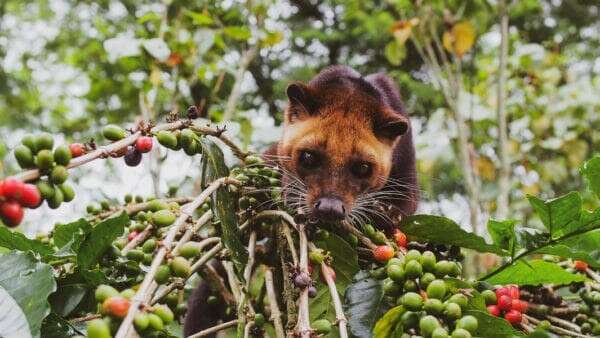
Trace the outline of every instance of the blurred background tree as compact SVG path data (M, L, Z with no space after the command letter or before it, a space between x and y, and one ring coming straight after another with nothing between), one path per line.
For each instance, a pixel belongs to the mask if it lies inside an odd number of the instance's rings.
M508 137L506 147L509 217L528 216L531 211L522 196L534 193L548 198L582 186L576 169L600 147L600 22L600 5L595 1L551 0L495 1L409 1L405 0L371 1L358 0L336 1L293 0L285 1L145 1L5 0L0 3L0 155L6 156L0 177L18 170L10 151L25 133L42 130L51 132L68 141L97 138L101 126L110 123L129 125L140 119L161 120L170 112L197 105L206 119L228 125L228 133L247 146L259 150L278 139L286 84L293 80L306 81L329 64L346 64L365 74L384 71L396 81L412 116L418 152L420 181L424 193L420 211L448 215L468 228L482 232L485 219L497 212L501 158L499 154L498 93L504 93ZM119 197L128 192L164 195L170 187L196 181L197 162L163 150L152 155L149 165L131 169L111 160L109 172L104 164L79 170L78 190L85 201ZM42 224L38 221L48 216L43 207L34 212L23 229L28 234L51 229L53 219L64 219L64 214L83 212L84 204L62 207ZM506 67L500 67L502 7L508 19ZM500 69L505 69L506 90L497 90Z

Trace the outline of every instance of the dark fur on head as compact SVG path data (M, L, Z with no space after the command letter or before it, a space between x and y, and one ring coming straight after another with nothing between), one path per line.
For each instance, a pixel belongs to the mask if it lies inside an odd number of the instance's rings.
M406 115L399 93L393 82L383 74L374 74L364 77L349 67L333 66L324 70L306 84L297 82L290 85L287 90L289 105L286 111L284 134L274 153L282 160L279 164L291 179L284 178L284 183L290 186L294 196L290 199L294 205L319 218L332 215L337 219L346 218L350 221L374 221L385 227L394 224L399 216L413 214L419 198L416 178L415 157L410 121ZM301 164L308 151L311 162L319 161L310 170ZM362 166L366 175L356 175L355 166ZM323 205L327 209L325 213L319 212Z

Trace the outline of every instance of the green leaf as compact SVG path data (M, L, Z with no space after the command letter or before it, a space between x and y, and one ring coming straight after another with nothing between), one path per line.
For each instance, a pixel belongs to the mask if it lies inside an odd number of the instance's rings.
M510 266L497 274L484 280L491 284L498 284L503 285L507 284L528 285L550 284L561 285L569 284L573 282L579 282L587 280L584 276L570 273L565 270L555 263L548 262L541 260L532 260L525 262L519 260L514 265Z
M474 335L475 337L498 338L504 338L523 337L522 333L514 329L511 324L502 318L492 316L485 311L475 310L466 310L465 314L474 316L478 321L478 327Z
M591 266L596 268L600 268L600 231L596 230L572 237L562 241L557 244L545 247L535 251L535 253L548 254L555 255L564 258L568 258L585 261L587 263Z
M0 337L17 338L19 337L26 338L32 337L27 318L18 304L4 288L0 287L0 306L2 307L4 315L0 318Z
M580 171L586 182L589 189L596 194L597 197L600 198L600 155L596 155L596 156L584 163Z
M401 315L406 311L402 306L398 306L389 310L382 318L377 321L373 330L373 338L388 338L392 336L392 333L397 324L400 322Z
M233 262L240 276L248 259L247 251L241 241L236 212L237 208L237 202L234 195L230 192L228 187L222 185L213 196L213 207L215 215L220 221L222 233L222 241L225 247L230 251ZM220 148L213 142L204 137L199 139L203 152L203 161L207 161L208 174L207 178L211 181L221 177L225 177L229 175L229 171L225 163L223 154Z
M309 313L310 321L312 322L318 319L326 317L325 313L326 314L332 301L327 285L319 281L316 286L317 290L317 295L309 300Z
M83 332L78 331L70 322L62 318L54 313L50 313L44 320L41 329L44 334L43 338L59 338L70 337L83 334Z
M352 282L354 276L359 270L358 259L356 251L341 237L334 233L330 233L329 237L325 240L314 241L316 246L329 252L330 256L333 258L332 267L336 273L336 287L341 295L343 295L346 289Z
M62 286L53 294L49 298L51 305L52 311L60 316L65 317L69 315L82 301L86 295L89 289L86 285L82 284L71 284Z
M194 24L197 25L210 25L214 23L214 20L207 14L196 12L195 12L188 10L184 10L184 13L191 18L192 18Z
M503 256L507 254L503 249L495 245L486 243L484 239L472 233L464 231L461 227L451 220L445 217L426 215L416 215L407 217L401 222L400 227L402 231L413 239L438 244L447 244L459 246L465 248L472 249L481 252L491 252Z
M349 328L353 336L360 338L370 338L377 319L381 317L385 306L383 299L383 293L382 282L370 277L369 271L360 271L355 277L354 281L347 289L345 295L344 310L348 318Z
M123 234L125 226L129 224L129 218L126 212L122 212L119 216L109 218L99 223L94 227L81 245L77 257L77 262L80 269L88 269L97 263L103 254L111 245L114 240Z
M396 66L400 65L406 56L406 47L397 43L395 39L386 45L384 51L385 56L388 61L392 65Z
M491 219L488 222L487 227L494 244L508 251L508 252L512 252L515 242L515 235L514 228L516 224L516 220L511 220L499 221Z
M577 192L572 192L557 198L545 201L544 201L534 196L528 196L528 200L553 238L557 235L567 233L575 227L576 227L580 219L582 204L582 200L580 194Z
M43 243L38 240L34 240L26 238L22 233L10 231L7 227L0 226L0 247L2 247L13 250L26 251L31 251L38 254L42 255L42 256L50 254L53 252L52 248L48 245Z
M251 33L249 29L247 27L243 26L228 26L223 28L223 33L228 36L235 40L238 40L243 41L247 40L251 37Z
M17 321L10 323L8 327L4 326L6 322L0 320L0 336L9 337L14 337L10 333L23 332L30 332L32 336L38 337L40 333L40 329L42 321L50 312L50 307L47 299L50 294L56 290L56 283L54 279L52 267L38 261L30 254L22 252L11 252L11 253L0 256L0 289L4 291L0 296L0 302L4 313L11 313L11 315L19 315L14 308L14 303L17 304L27 320L24 324ZM13 307L15 313L8 310L9 306ZM27 337L27 335L17 337ZM7 293L10 297L6 297Z
M61 248L69 243L74 238L78 239L76 240L79 245L84 237L80 235L85 235L89 233L92 229L91 225L88 221L83 218L78 220L67 224L58 224L54 229L52 235L53 240L54 244L57 248ZM71 245L74 249L78 248L78 244L76 245Z

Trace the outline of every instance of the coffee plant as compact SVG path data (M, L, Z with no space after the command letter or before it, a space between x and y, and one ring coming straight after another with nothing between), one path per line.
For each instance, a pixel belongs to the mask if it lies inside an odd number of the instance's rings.
M546 201L529 195L529 202L541 220L543 230L515 220L491 220L487 223L491 241L465 231L450 219L428 215L407 216L392 233L379 230L376 224L323 224L285 205L282 195L281 169L258 155L244 151L224 135L224 130L194 122L199 113L192 106L185 116L170 115L168 124L141 123L129 131L113 124L105 127L102 134L108 143L101 146L93 142L55 145L51 134L27 136L13 152L24 173L2 179L0 186L0 214L5 227L0 227L0 300L4 314L0 318L0 337L183 337L182 325L190 292L201 281L211 287L207 304L222 321L191 336L208 336L221 331L236 337L435 337L591 337L600 335L600 209L588 211L577 191ZM45 202L51 209L76 198L68 182L68 171L89 162L110 157L122 157L128 166L137 166L156 141L162 146L191 156L202 155L202 190L198 195L155 198L125 195L121 204L102 203L88 206L85 217L56 225L50 234L32 240L7 228L17 226L26 215L23 208L36 208ZM503 263L474 281L463 278L464 256L474 251L498 255ZM583 165L581 174L594 194L600 196L600 157L595 157ZM226 166L221 146L229 147L240 163L231 169Z

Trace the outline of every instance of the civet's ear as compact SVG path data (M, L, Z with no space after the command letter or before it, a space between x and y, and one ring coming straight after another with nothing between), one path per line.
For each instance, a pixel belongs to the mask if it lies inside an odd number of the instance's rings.
M391 141L395 141L399 137L403 135L408 131L409 127L409 120L403 115L399 113L393 112L385 112L383 117L377 122L374 127L374 131L377 136Z
M316 112L315 106L316 108L315 100L312 95L309 87L300 82L293 82L287 86L286 92L289 102L289 107L287 113L289 122L293 122L299 118L315 114Z

